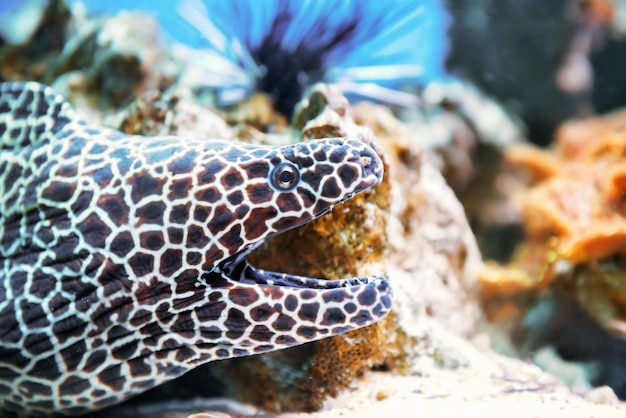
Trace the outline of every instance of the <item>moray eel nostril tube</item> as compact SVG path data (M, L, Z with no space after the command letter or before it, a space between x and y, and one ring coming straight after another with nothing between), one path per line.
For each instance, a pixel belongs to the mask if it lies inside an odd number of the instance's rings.
M248 253L271 237L317 218L351 196L381 182L383 163L370 147L358 141L340 138L309 141L282 148L174 137L147 137L131 136L89 124L80 118L64 99L42 84L32 83L0 83L0 410L42 415L54 412L77 414L115 404L210 361L277 350L372 324L390 311L393 292L385 278L369 277L327 281L255 269L244 260Z

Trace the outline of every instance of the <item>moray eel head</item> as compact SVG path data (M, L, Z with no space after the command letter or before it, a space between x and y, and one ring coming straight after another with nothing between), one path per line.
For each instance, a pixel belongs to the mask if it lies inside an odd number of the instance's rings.
M268 234L261 240L250 239L251 243L219 264L215 272L204 276L211 289L224 287L229 290L224 296L230 309L226 327L233 327L228 332L240 342L231 346L231 341L216 350L217 357L229 357L273 350L330 336L373 323L389 311L391 304L391 290L386 280L379 277L369 277L330 281L267 271L254 268L245 261L245 257L251 250L271 237L321 216L343 201L381 181L383 173L382 161L371 148L359 141L336 138L306 142L278 149L263 173L267 173L260 195L271 195L272 204L260 210L261 216L251 216L250 229L260 228ZM248 199L257 193L247 192ZM249 233L245 232L240 236L247 237Z

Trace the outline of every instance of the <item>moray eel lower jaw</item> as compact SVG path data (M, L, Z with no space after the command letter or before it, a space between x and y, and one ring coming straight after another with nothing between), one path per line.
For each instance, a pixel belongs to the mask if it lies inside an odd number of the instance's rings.
M251 266L245 259L245 255L239 255L233 263L224 263L221 273L208 273L202 277L212 289L213 304L219 303L218 296L238 310L248 313L237 321L228 320L229 332L237 336L234 340L240 348L237 352L228 350L228 358L273 351L336 335L375 323L390 312L392 305L393 293L389 282L381 276L356 277L337 280L328 280L268 271ZM254 321L256 325L249 326L248 320ZM218 289L224 289L224 293L220 294ZM220 349L215 352L220 356Z

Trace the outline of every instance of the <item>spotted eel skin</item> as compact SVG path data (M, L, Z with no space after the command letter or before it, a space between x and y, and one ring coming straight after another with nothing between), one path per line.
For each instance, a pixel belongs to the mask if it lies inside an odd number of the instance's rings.
M392 291L386 279L373 277L328 281L255 269L244 260L246 255L269 238L315 219L352 196L382 181L383 163L370 147L356 140L338 138L309 141L282 147L273 147L175 137L134 137L86 123L63 98L44 85L29 83L0 83L0 349L0 410L44 416L51 413L78 414L112 405L178 376L206 362L277 350L338 334L374 323L390 311Z

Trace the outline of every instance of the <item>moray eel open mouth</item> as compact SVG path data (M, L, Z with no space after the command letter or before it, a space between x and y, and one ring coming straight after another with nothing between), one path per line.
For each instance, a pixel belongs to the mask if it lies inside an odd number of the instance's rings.
M232 282L224 285L230 288L232 304L238 305L238 297L245 301L241 304L254 310L256 306L260 306L265 315L277 315L278 322L274 323L275 329L256 327L254 339L267 341L276 340L292 345L321 338L325 336L338 334L370 324L383 317L390 311L392 303L392 291L390 285L384 278L376 276L360 277L336 280L327 280L280 273L254 268L244 260L231 265L227 263L224 268ZM211 287L222 286L210 280ZM267 298L255 299L258 294L263 294ZM284 328L289 331L282 335L279 331ZM285 321L285 325L277 325L281 321ZM259 347L262 352L266 348ZM257 304L251 303L253 299Z
M292 345L321 338L328 335L333 335L373 323L388 313L392 303L392 289L384 278L376 276L359 277L337 280L305 277L255 268L247 262L246 256L266 241L262 241L242 250L220 263L213 273L202 276L212 288L224 286L230 289L231 294L230 303L238 304L235 295L241 296L244 301L241 305L252 306L251 299L262 305L264 314L275 314L290 326L283 324L275 329L256 328L255 338L268 341L274 339ZM338 184L347 184L346 179L339 182L329 178L331 185L317 185L329 196L343 196L335 201L316 198L312 217L287 228L291 229L324 215L359 192L380 183L383 173L382 162L372 149L361 144L358 151L341 161L353 163L361 170L345 170L344 174L350 179L357 178L361 181L354 191L341 193L337 190ZM273 304L256 301L254 294L268 295ZM280 335L279 329L289 329L289 335ZM286 229L269 235L267 240L286 231ZM295 169L293 175L297 178L300 174ZM287 315L298 320L292 321ZM257 348L264 351L266 346ZM301 190L301 195L308 195Z
M382 181L383 164L372 148L357 139L339 138L314 140L281 147L260 146L228 141L175 137L136 137L85 122L64 99L46 86L30 83L0 83L0 409L33 415L78 414L115 404L182 374L205 362L272 351L338 334L376 322L390 311L393 291L383 277L370 277L328 281L254 269L244 259L252 250L274 236L318 218L338 204Z

